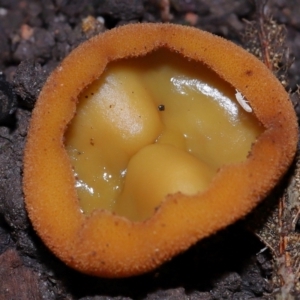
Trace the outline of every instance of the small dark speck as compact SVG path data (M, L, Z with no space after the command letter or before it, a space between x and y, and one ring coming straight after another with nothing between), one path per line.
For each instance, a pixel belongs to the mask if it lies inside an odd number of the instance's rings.
M300 233L300 218L299 218L296 223L295 230L296 233Z
M245 74L249 76L253 75L253 71L252 70L248 70L244 73L247 73Z
M87 99L88 97L86 94L85 98Z
M158 108L159 111L164 111L165 110L165 106L163 105L159 105Z

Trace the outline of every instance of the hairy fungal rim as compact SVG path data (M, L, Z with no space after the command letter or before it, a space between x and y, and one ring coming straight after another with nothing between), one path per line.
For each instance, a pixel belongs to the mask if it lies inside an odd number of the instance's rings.
M51 75L42 90L33 113L30 125L24 158L24 176L23 183L27 211L36 231L51 251L69 266L87 274L108 277L125 277L139 274L152 270L175 255L183 251L199 240L229 225L249 212L258 202L264 198L288 168L295 154L298 133L296 117L287 93L278 81L261 62L241 48L221 38L194 28L169 24L133 24L117 28L95 37L81 45L71 53ZM97 210L89 218L81 213L76 194L74 177L69 159L64 148L63 139L66 128L75 113L77 98L82 89L99 77L109 62L124 58L142 56L160 47L165 47L186 57L204 63L241 93L249 103L255 115L266 129L253 146L247 161L242 163L225 166L221 169L206 192L192 197L179 194L169 196L163 203L154 216L144 222L134 223L105 211Z

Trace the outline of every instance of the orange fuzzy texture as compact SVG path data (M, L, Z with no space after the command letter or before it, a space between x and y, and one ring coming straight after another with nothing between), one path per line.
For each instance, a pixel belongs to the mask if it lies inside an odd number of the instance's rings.
M194 28L168 24L134 24L117 28L95 37L76 48L49 77L39 97L31 120L24 160L24 190L27 209L34 228L51 251L69 266L84 273L105 277L126 277L150 271L202 239L231 224L248 213L264 198L286 171L295 154L298 133L296 117L288 95L282 86L265 66L253 56L234 44L221 38ZM76 193L74 176L69 158L65 149L63 139L67 126L75 114L78 95L88 85L100 76L109 62L113 60L144 55L161 47L165 47L186 57L204 63L245 96L252 108L255 115L265 129L251 149L250 155L244 162L225 166L221 168L206 191L195 196L186 196L181 194L169 195L151 218L143 222L133 222L104 210L97 210L90 217L81 213Z

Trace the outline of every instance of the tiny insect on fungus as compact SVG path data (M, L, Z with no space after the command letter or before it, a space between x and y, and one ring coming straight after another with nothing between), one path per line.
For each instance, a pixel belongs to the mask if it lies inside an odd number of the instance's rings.
M165 106L163 105L159 105L158 108L159 111L164 111L165 110Z
M245 111L251 113L252 111L252 109L248 103L248 101L244 99L244 97L237 89L235 95L237 102L238 100L238 102L242 107Z

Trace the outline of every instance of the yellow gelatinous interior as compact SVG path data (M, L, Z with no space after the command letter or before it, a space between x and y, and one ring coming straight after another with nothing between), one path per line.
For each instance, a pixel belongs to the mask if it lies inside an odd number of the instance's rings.
M225 164L240 162L246 158L254 141L263 130L253 113L248 113L235 101L235 89L201 63L190 61L163 48L144 57L127 59L110 63L102 76L81 93L76 113L66 133L65 145L74 169L78 198L83 212L89 213L98 208L109 210L135 221L148 219L168 194L179 192L190 195L204 191L220 167Z

